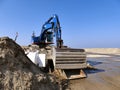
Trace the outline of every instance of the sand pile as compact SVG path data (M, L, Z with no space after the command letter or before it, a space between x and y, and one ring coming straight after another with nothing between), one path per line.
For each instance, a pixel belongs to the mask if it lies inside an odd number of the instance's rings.
M106 54L120 54L120 48L86 48L85 51L88 52L95 53L104 54L108 53Z
M114 57L112 56L116 57L116 56L120 57L120 48L86 48L85 50L87 54L87 57Z
M2 89L3 90L59 90L59 87L53 76L46 74L40 71L40 69L31 62L24 53L23 49L12 40L7 37L2 37L4 38L0 38L0 90Z

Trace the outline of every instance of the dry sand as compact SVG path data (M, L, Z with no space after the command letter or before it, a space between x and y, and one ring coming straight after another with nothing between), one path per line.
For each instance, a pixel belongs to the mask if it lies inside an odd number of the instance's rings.
M106 48L99 49L95 49L95 48L93 49L89 49L85 50L87 51L87 61L96 68L98 69L94 70L85 70L88 76L88 77L84 79L80 79L74 80L69 81L68 86L68 88L64 90L120 90L120 54L119 56L120 52L120 49L118 48L110 48L104 49Z
M3 37L5 38L0 38L0 90L59 90L59 86L58 83L53 75L51 75L44 73L34 64L28 59L23 50L20 46L16 44L13 40L8 38L9 37Z

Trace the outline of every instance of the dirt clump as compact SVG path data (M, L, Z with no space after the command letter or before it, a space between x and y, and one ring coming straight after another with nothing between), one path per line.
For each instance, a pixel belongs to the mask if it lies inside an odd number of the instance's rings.
M22 48L11 39L7 37L3 37L1 38L0 39L0 90L2 89L3 90L60 90L59 87L58 83L53 75L50 75L42 72L36 65L31 62L25 54Z

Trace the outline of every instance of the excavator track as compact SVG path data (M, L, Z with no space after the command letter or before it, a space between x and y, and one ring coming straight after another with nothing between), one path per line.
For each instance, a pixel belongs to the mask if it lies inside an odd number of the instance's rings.
M59 72L62 76L63 77L65 78L63 79L76 79L83 78L87 77L87 76L83 69L87 67L86 58L86 54L84 49L80 49L66 48L56 48L56 63L55 68L59 70Z
M86 60L86 54L84 49L80 49L66 48L57 48L56 51L56 68L61 69L83 69L87 67Z

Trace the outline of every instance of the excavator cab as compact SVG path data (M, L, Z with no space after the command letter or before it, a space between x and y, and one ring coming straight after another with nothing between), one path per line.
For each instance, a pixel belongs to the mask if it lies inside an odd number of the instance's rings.
M53 32L49 31L48 30L45 34L44 39L44 41L41 40L40 42L40 37L38 36L39 37L33 36L32 35L32 40L33 40L32 44L35 44L41 46L42 44L42 46L50 44L53 44Z
M46 43L53 44L53 32L48 31L47 33L46 31Z

